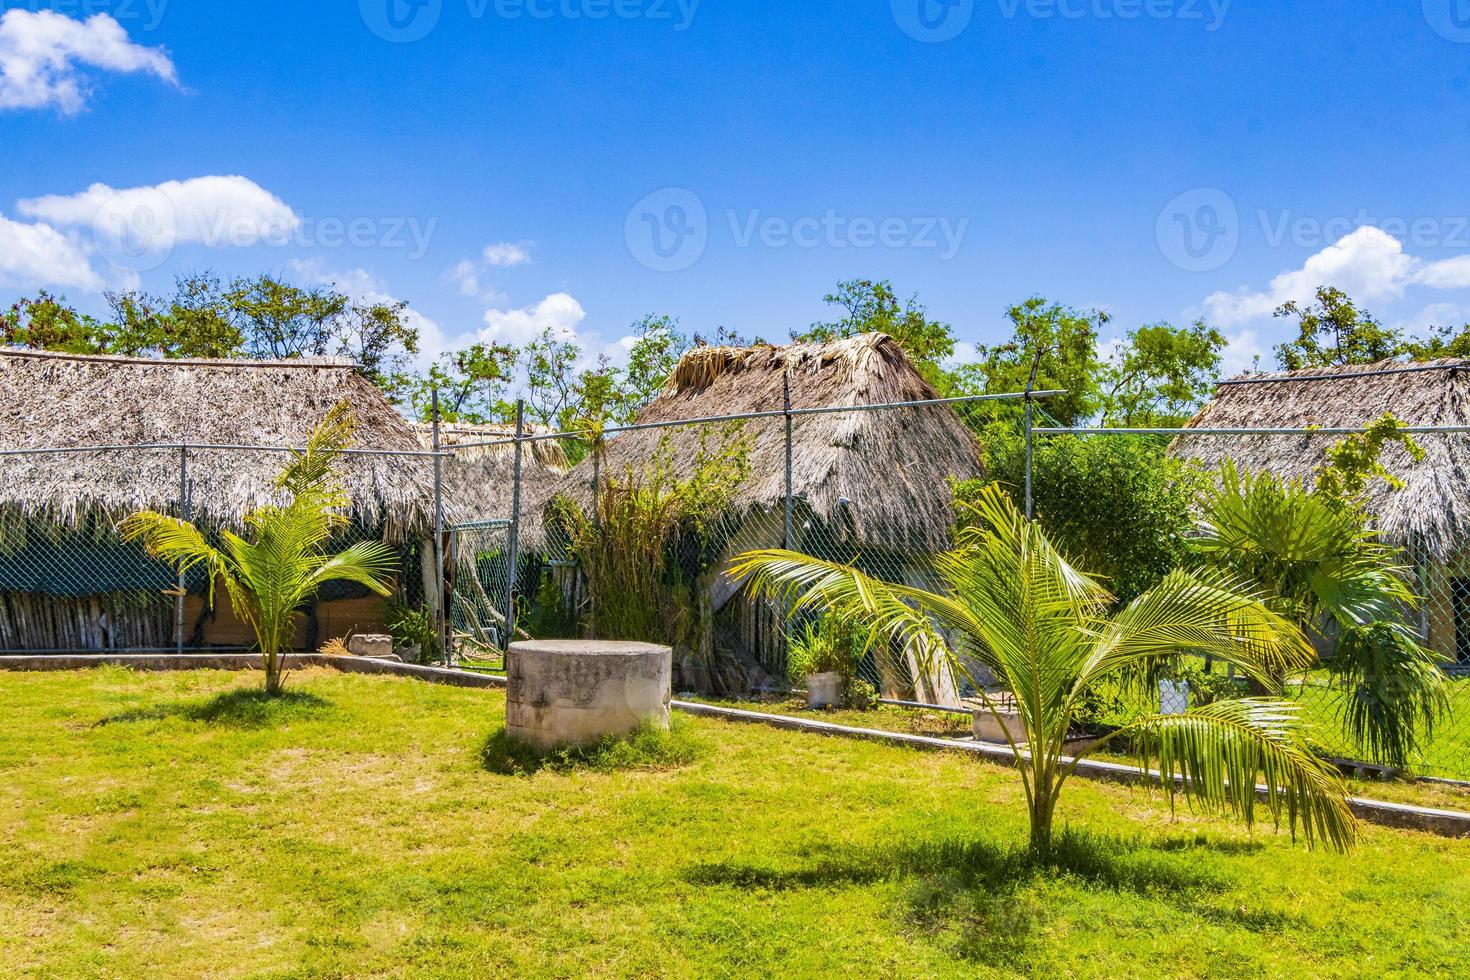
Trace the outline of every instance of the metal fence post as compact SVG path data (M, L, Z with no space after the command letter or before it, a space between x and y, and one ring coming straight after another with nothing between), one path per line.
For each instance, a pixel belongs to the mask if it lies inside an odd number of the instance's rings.
M432 439L435 497L435 524L433 546L436 596L435 601L436 620L446 666L452 666L452 619L448 609L445 585L444 552L444 521L441 448L441 416L439 392L435 387L432 392Z
M509 533L507 565L507 607L505 611L506 634L504 642L507 651L514 638L516 626L515 595L519 554L519 536L521 512L522 467L525 431L525 402L521 398L516 405L516 433L514 451L514 467L511 523Z
M1025 510L1027 520L1033 519L1034 410L1034 395L1036 379L1042 352L1038 349L1034 357L1025 392Z
M184 646L185 599L185 575L181 570L177 576L177 591L175 605L175 653L182 655ZM180 473L179 512L180 520L188 522L190 509L188 478L188 448L186 443L180 446Z
M789 379L789 368L783 372L783 391L785 422L785 471L784 494L784 548L789 551L794 548L793 517L794 424Z

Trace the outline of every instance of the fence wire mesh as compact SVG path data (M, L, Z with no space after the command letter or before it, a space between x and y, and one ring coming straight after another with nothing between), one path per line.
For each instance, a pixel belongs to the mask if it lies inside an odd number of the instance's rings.
M1229 459L1242 469L1310 480L1340 433L1067 430L1020 398L696 419L589 435L503 428L445 442L437 493L412 529L390 527L380 514L354 519L331 547L368 539L392 541L401 562L391 605L355 586L331 586L306 610L294 644L311 650L355 634L384 632L397 610L444 611L441 632L454 663L500 670L506 644L522 637L624 636L665 641L678 649L677 688L740 695L804 687L822 615L759 596L727 574L735 557L750 550L786 548L910 586L937 588L930 558L949 546L962 499L984 484L999 483L1036 516L1056 543L1125 604L1177 567L1195 564L1201 494ZM160 446L0 457L0 478L35 508L0 508L0 649L7 653L245 649L253 643L249 630L197 573L181 578L118 535L117 517L140 507L208 523L207 500L243 496L252 507L269 501L253 451ZM1404 609L1405 621L1441 671L1449 707L1415 749L1408 769L1420 775L1470 780L1470 573L1462 556L1470 529L1459 463L1468 433L1418 434L1433 478L1398 489L1376 482L1368 503L1372 524L1395 549L1415 598ZM985 673L922 661L905 649L867 650L846 668L869 687L861 696L953 706L973 703L972 678L987 685ZM1323 755L1371 762L1371 754L1342 721L1352 690L1333 669L1339 639L1327 631L1316 637L1321 666L1287 679L1286 691L1317 724ZM1246 689L1219 665L1188 661L1180 669L1196 701ZM1159 708L1158 700L1116 693L1096 698L1094 722L1106 727ZM60 465L67 484L95 482L94 505L77 509L51 492ZM1389 472L1408 472L1410 462L1391 447L1384 459ZM394 466L428 466L422 455L405 454ZM399 639L404 659L430 656ZM431 513L444 514L437 547Z

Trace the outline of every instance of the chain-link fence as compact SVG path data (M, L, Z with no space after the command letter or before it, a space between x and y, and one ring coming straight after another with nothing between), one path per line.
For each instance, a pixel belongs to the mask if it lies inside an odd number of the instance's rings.
M253 630L234 609L223 587L197 566L182 576L146 553L140 542L125 540L118 525L129 516L146 510L195 524L211 546L222 547L226 531L251 538L244 517L260 507L285 500L275 476L290 457L288 447L151 445L78 449L13 450L0 453L0 478L5 488L0 508L0 653L13 654L96 652L195 652L249 650L256 643ZM350 450L341 476L354 502L324 550L337 553L362 540L388 543L396 558L392 597L387 600L363 586L344 581L326 581L302 611L290 644L298 650L332 649L358 635L384 635L402 611L432 609L439 591L434 577L433 490L428 452ZM397 645L400 656L421 658L424 636L407 636ZM397 477L383 478L390 467Z
M446 659L469 668L500 669L506 645L519 637L640 636L676 646L679 689L744 694L801 687L819 614L787 610L727 575L736 555L783 547L918 587L934 587L930 558L949 546L965 494L999 481L1042 522L1058 544L1125 604L1175 568L1197 563L1202 493L1219 482L1223 464L1311 484L1332 446L1360 430L1068 429L1044 412L1052 392L860 405L812 405L806 393L777 407L688 419L645 413L637 425L563 434L527 426L435 432L422 453L362 451L395 471L415 472L417 498L384 496L382 469L355 478L353 519L332 547L367 539L389 541L398 552L400 570L390 603L356 586L330 586L304 612L294 645L310 650L353 635L385 632L404 609L433 617ZM117 520L143 507L196 521L214 535L269 499L285 447L150 446L0 453L0 471L13 505L0 507L0 651L11 652L244 650L254 642L249 630L198 572L181 578L118 535ZM1442 671L1449 708L1415 748L1409 768L1420 774L1470 780L1470 576L1462 556L1470 529L1468 431L1415 430L1423 461L1392 442L1384 459L1389 475L1415 471L1407 486L1372 480L1367 515L1412 587L1401 621ZM1312 626L1323 665L1288 682L1288 691L1319 724L1325 754L1344 760L1372 757L1344 720L1349 700L1364 693L1339 667L1341 636ZM866 654L857 673L886 699L949 706L966 704L968 677L900 650ZM1245 689L1223 667L1190 661L1179 667L1197 699ZM1159 707L1120 696L1096 705L1099 725Z

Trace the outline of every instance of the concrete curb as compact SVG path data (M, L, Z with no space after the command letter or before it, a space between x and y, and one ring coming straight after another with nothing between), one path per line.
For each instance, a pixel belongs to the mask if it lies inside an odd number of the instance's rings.
M1015 759L1007 747L837 725L827 722L691 702L673 701L670 708L692 715L762 725L782 730L871 741L921 750L964 753L1002 766L1015 767ZM47 656L0 656L0 671L72 671L112 665L147 671L191 669L241 670L262 668L262 658L257 654L80 654ZM502 676L352 657L328 657L318 654L288 654L286 668L325 667L346 673L404 677L426 682L473 689L504 688L507 680ZM1470 837L1470 814L1360 798L1349 798L1350 807L1361 820L1385 826L1422 831L1448 837ZM1159 783L1159 772L1103 761L1085 760L1077 767L1077 775L1094 780L1134 784Z
M775 728L837 737L875 741L927 751L944 751L965 753L999 765L1015 768L1016 761L1008 747L984 743L968 742L837 725L813 719L805 719L696 703L675 701L671 707L689 714L764 725ZM1356 816L1367 822L1398 828L1418 830L1448 837L1470 837L1470 813L1442 810L1353 797L1348 803ZM1084 760L1077 766L1076 775L1093 780L1133 784L1160 783L1161 777L1157 770L1143 771L1136 767L1096 760ZM1264 796L1266 788L1258 786L1258 794Z

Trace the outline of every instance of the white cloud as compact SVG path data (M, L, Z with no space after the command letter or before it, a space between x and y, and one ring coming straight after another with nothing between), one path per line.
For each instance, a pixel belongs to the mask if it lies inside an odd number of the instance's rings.
M1232 377L1247 371L1256 370L1258 362L1269 363L1266 350L1255 330L1247 329L1236 333L1226 335L1227 344L1221 355L1221 369L1223 377Z
M509 310L491 309L484 314L485 329L479 334L483 340L517 345L526 343L549 329L556 338L576 341L578 328L586 318L586 312L577 300L567 293L557 293L548 296L533 306Z
M90 292L100 291L105 284L92 268L87 257L75 243L47 224L29 224L12 221L0 214L0 286L26 288L51 287L74 287Z
M167 250L177 243L197 243L212 247L248 247L264 242L285 245L301 224L300 218L282 200L243 176L208 176L120 190L98 182L79 194L46 196L18 202L20 213L63 227L90 227L99 248L106 252L120 247L135 251Z
M447 274L447 278L457 284L462 295L474 296L480 293L480 285L478 269L475 263L469 260L464 260L459 263Z
M525 243L498 243L487 246L483 251L482 256L486 266L496 268L510 268L528 264L532 261Z
M133 44L122 26L109 14L98 14L86 20L76 20L50 10L32 11L13 9L0 16L0 110L40 109L54 107L63 114L76 114L86 106L91 87L82 66L120 73L145 73L177 86L177 71L166 50Z
M1433 289L1453 289L1470 287L1470 256L1460 256L1431 262L1405 253L1401 241L1374 226L1363 226L1307 259L1302 268L1277 275L1266 290L1256 291L1247 287L1210 294L1204 301L1204 311L1211 321L1228 327L1269 317L1275 309L1288 302L1310 303L1318 286L1333 285L1359 301L1371 303L1400 299L1412 285Z
M503 242L486 246L478 258L462 260L446 273L445 279L456 285L462 295L476 297L486 303L497 304L507 301L507 296L493 285L484 285L484 277L490 270L512 268L528 264L532 261L529 250L530 243L517 243Z

